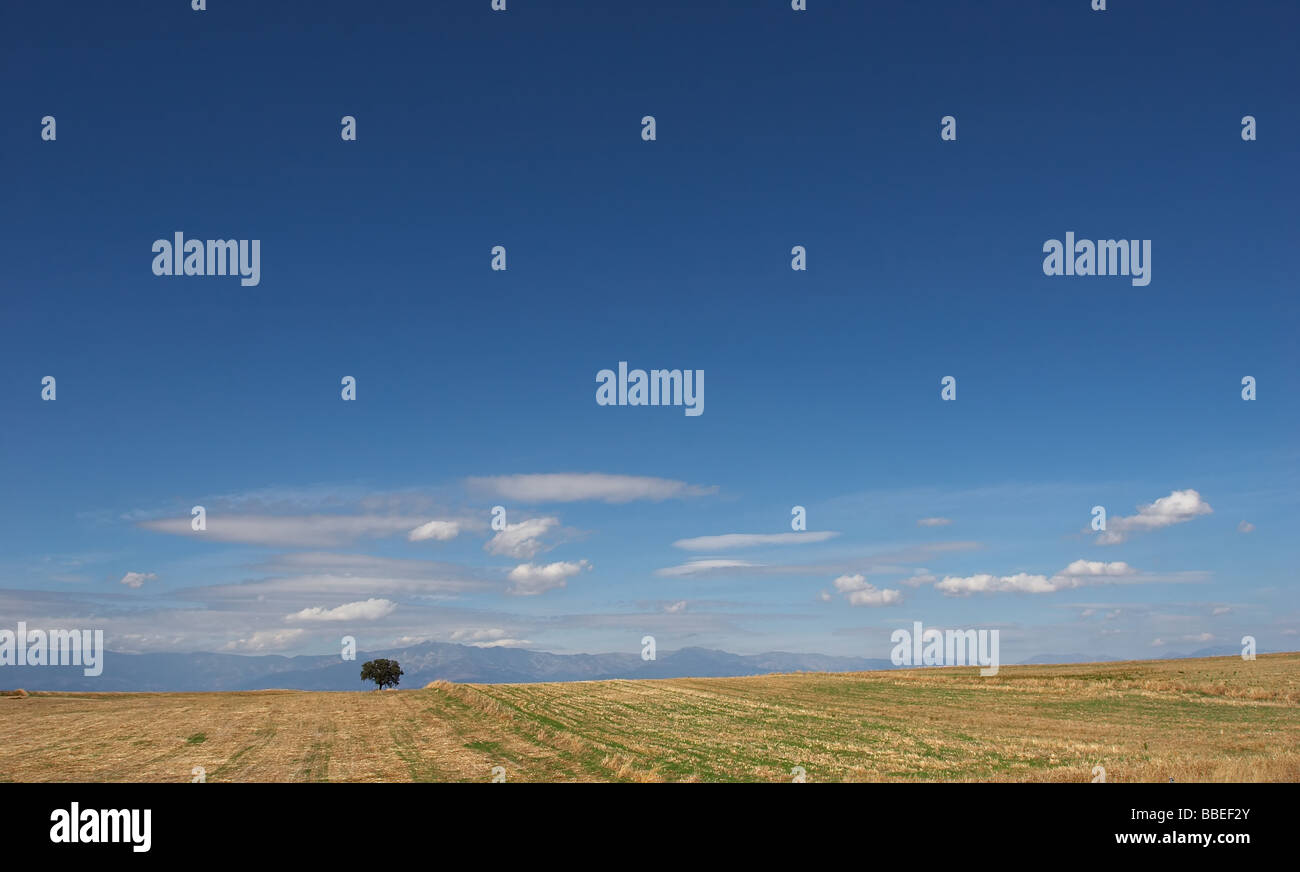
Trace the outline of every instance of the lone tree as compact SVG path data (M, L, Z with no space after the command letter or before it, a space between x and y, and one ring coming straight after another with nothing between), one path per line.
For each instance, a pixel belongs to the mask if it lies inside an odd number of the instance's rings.
M397 687L403 672L397 661L386 659L377 659L363 663L360 675L362 681L371 680L377 684L377 690L381 690L388 686Z

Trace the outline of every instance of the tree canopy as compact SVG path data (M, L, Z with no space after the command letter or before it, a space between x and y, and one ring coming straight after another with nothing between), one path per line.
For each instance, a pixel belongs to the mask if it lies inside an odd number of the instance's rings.
M380 690L388 686L397 687L403 672L397 661L386 659L378 659L365 662L362 666L360 676L363 681L369 680L374 681Z

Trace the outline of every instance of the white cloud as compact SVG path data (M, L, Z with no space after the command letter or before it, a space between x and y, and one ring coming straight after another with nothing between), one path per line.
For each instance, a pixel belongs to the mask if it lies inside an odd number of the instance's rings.
M286 621L341 621L374 620L387 616L395 610L396 604L386 599L372 598L367 600L348 603L329 609L318 607L310 607L286 616Z
M903 601L901 591L894 589L876 589L869 585L867 590L855 591L849 594L849 603L854 606L861 606L878 607L899 604Z
M1150 504L1139 506L1137 515L1122 517L1112 517L1107 522L1107 529L1099 533L1096 543L1105 545L1123 543L1132 532L1153 530L1189 521L1198 516L1212 513L1212 509L1195 489L1179 490Z
M587 560L583 559L576 562L557 562L544 565L537 565L529 563L521 564L510 571L508 577L512 584L507 590L509 594L524 596L537 595L552 589L565 587L568 579L585 569L592 569Z
M1184 635L1182 638L1183 641L1194 642L1207 642L1212 641L1215 637L1212 633L1206 632L1201 632L1203 633Z
M1213 608L1212 612L1212 616L1219 616L1229 614L1233 611L1231 607L1222 606Z
M1043 593L1062 589L1047 576L1022 573L1009 576L996 576L989 574L980 574L964 577L945 576L935 587L947 594L955 596L966 596L973 593L1012 592Z
M917 520L917 525L922 526L929 527L946 526L952 523L951 519L940 517L928 517Z
M452 632L451 637L452 642L483 648L502 647L517 647L534 644L531 640L510 638L506 630L499 628L461 628Z
M460 524L455 521L432 520L413 529L408 534L408 540L413 542L430 540L443 541L448 541L455 538L460 533Z
M1237 530L1243 533L1252 533L1255 529L1255 525L1244 520L1238 524Z
M664 612L671 614L675 614L683 612L687 606L687 602L684 600L669 604L664 606Z
M836 578L833 583L836 589L842 593L862 589L868 585L863 574L857 574L849 575L845 574Z
M1135 572L1126 562L1120 561L1109 562L1095 561L1089 561L1080 559L1069 564L1059 575L1071 577L1100 576L1114 577L1131 575Z
M453 643L474 645L479 643L495 641L509 637L509 632L501 628L483 628L462 627L452 630L448 640Z
M156 580L158 576L154 573L127 572L120 581L120 583L134 589L138 589L147 581L152 581Z
M850 605L876 607L898 604L902 602L902 596L901 591L894 589L878 589L868 582L862 574L843 575L835 579L833 583L837 590L848 595Z
M224 649L232 651L255 652L283 650L303 635L305 631L301 629L258 630L246 638L229 641L224 645Z
M697 575L724 572L737 569L756 568L764 565L746 561L725 559L695 559L681 565L656 570L655 574L660 576L673 577Z
M680 539L673 543L674 547L695 551L709 551L751 547L765 545L811 544L825 541L839 535L836 531L819 531L817 532L799 532L768 534L747 534L737 533Z
M1076 560L1060 572L1050 577L1039 574L1020 573L1007 576L980 574L964 577L947 576L936 584L935 588L951 596L966 596L976 593L1000 593L1007 592L1030 593L1047 593L1105 582L1105 580L1133 576L1137 572L1126 563L1121 561L1107 563L1098 561Z
M450 638L452 642L465 643L469 642L500 639L508 635L506 630L499 628L458 628L451 633Z
M536 474L470 478L468 484L507 499L525 503L563 502L595 500L611 503L622 503L638 500L662 501L666 499L708 495L717 492L717 487L704 487L662 478L592 473L561 473L557 474Z
M542 541L540 537L560 524L558 518L552 517L530 518L515 524L507 524L505 528L497 532L484 546L484 550L493 553L527 560L553 547Z

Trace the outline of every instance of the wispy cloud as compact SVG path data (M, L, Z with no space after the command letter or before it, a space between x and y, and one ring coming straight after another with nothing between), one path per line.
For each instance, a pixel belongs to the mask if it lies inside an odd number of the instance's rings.
M928 517L917 520L917 526L930 527L946 526L952 523L951 519L940 517Z
M206 530L192 530L190 517L159 519L139 522L138 526L152 531L216 541L258 545L319 548L345 545L364 538L381 538L426 527L421 518L402 516L358 515L338 515L326 514L298 516L240 515L209 513L206 519Z
M490 553L528 560L552 547L540 538L559 524L559 519L554 517L540 517L509 524L503 529L497 532L484 546L484 550Z
M937 580L935 576L925 571L921 570L908 577L901 580L901 583L910 587L919 587L930 584L934 584Z
M566 502L593 500L611 503L624 503L639 500L661 501L668 499L710 495L717 492L717 487L704 487L680 481L661 478L595 473L560 473L556 474L530 474L469 478L467 482L471 488L482 490L505 499L526 503Z
M817 543L826 541L839 535L836 531L819 531L817 532L798 532L767 534L748 534L738 533L696 537L677 540L672 544L677 548L695 551L718 551L769 545L792 545Z
M744 572L765 575L816 575L826 573L841 573L868 572L873 574L904 573L910 571L898 564L916 563L947 554L983 548L979 542L958 541L932 543L921 545L882 546L865 549L861 556L840 556L835 559L801 563L762 563L726 558L696 558L680 565L656 570L655 575L671 577Z
M258 630L246 637L229 641L223 646L225 650L252 653L259 653L283 650L289 647L303 635L305 631L301 629Z
M462 628L454 631L449 639L454 643L484 648L501 647L520 647L534 644L531 640L512 638L506 630L499 628Z
M763 565L746 561L727 559L696 559L681 565L656 570L655 574L659 576L670 577L690 576L716 573L742 569L751 569Z
M429 596L448 596L496 587L487 572L449 563L324 552L300 552L281 555L257 566L267 577L234 584L215 585L186 589L176 595L208 602L239 600L261 596L322 596L363 598L383 594L405 594Z

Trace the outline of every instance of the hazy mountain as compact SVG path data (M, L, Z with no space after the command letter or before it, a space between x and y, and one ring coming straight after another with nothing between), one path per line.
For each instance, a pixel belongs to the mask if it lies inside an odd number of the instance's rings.
M1189 654L1172 652L1160 654L1160 659L1188 659L1223 656L1240 656L1242 652L1242 645L1221 645L1196 650ZM1264 649L1260 648L1257 653L1267 653Z
M360 690L369 687L359 679L360 666L365 660L383 657L397 660L403 669L402 688L419 688L436 679L477 683L517 683L614 679L747 676L772 673L873 671L897 668L888 660L783 652L743 655L696 647L661 653L655 661L643 661L638 653L562 654L503 647L485 648L446 643L430 642L402 648L358 653L355 661L342 661L338 655L295 656L198 653L125 654L107 652L102 676L86 677L81 667L0 666L0 689L83 691L223 691L283 688L310 690ZM1024 664L1057 664L1118 661L1115 657L1075 653L1039 655L1020 662ZM1178 659L1241 654L1237 645L1201 649L1191 654L1163 653L1160 659Z
M401 687L421 687L435 679L481 683L517 683L634 678L717 677L800 671L863 671L895 668L888 660L777 652L743 656L700 647L660 653L656 660L644 661L637 653L559 654L502 647L487 648L431 642L399 649L357 653L356 661L342 661L338 655L296 656L201 653L130 654L106 652L103 673L97 677L85 676L81 667L0 667L0 687L34 690L123 691L221 691L284 688L311 690L358 690L367 688L358 678L362 661L381 657L398 660L404 671Z

